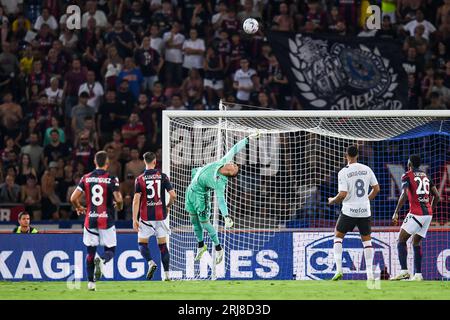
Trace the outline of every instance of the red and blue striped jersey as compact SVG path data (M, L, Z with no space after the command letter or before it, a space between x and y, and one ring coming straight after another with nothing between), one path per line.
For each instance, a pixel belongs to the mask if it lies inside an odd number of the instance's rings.
M119 181L117 177L111 175L106 171L97 169L83 176L77 188L77 189L85 193L86 201L86 214L84 226L89 229L93 228L104 229L108 229L114 225L115 210L113 204L114 199L113 192L119 191Z
M165 191L171 191L173 188L167 175L161 172L157 169L153 169L151 170L145 170L144 173L139 176L135 179L135 193L141 193L140 208L140 219L144 221L158 221L165 220L167 216L167 212L165 195Z
M410 207L410 213L417 215L432 215L432 210L430 200L430 191L433 186L432 180L428 177L426 173L420 171L416 171L408 170L402 177L402 188L407 189L407 193Z

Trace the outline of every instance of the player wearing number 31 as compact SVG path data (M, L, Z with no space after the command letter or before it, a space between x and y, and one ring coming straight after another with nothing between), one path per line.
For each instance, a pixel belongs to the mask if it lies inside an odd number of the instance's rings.
M83 242L87 248L87 258L86 258L88 278L88 290L96 290L95 281L99 280L103 273L104 264L108 263L114 256L116 244L116 232L114 224L115 208L122 210L123 204L123 200L119 190L119 182L118 178L111 175L107 172L109 164L109 160L105 151L100 151L95 154L95 170L83 176L79 184L71 196L71 202L75 208L78 214L86 214L84 226L83 238ZM104 246L104 254L100 257L95 258L98 245ZM85 193L87 208L81 207L80 200L83 193Z
M170 257L166 242L166 237L170 235L170 230L166 220L169 210L176 198L176 194L166 174L163 173L156 169L156 155L151 152L147 152L143 156L146 169L143 174L137 177L135 181L135 192L133 200L133 229L138 232L138 243L140 252L148 264L147 280L151 280L157 267L151 256L148 246L149 237L156 236L157 242L160 250L161 260L165 274L165 280L170 280L169 273L169 263ZM170 198L167 204L165 198L166 190L169 194Z
M348 147L346 154L347 166L341 170L338 175L338 193L335 197L327 199L329 204L333 204L342 203L342 211L336 223L334 245L334 257L337 271L332 280L336 281L343 278L342 263L343 240L347 232L351 232L357 226L361 237L364 250L364 255L366 266L367 280L371 281L374 280L373 271L373 262L374 252L371 241L371 216L370 201L374 199L379 192L380 188L374 173L370 167L357 162L358 152L357 146L353 145ZM369 194L369 185L372 189Z
M427 174L418 169L421 163L420 155L411 155L408 162L408 170L402 177L402 193L398 201L398 203L392 218L394 225L398 225L398 215L407 198L409 201L409 212L403 222L399 236L397 246L401 269L401 273L391 280L406 280L410 278L407 267L407 241L413 235L414 260L415 272L412 280L419 281L423 280L421 272L421 266L422 254L420 244L421 240L426 236L427 231L432 219L432 213L440 199L438 191ZM433 196L433 199L430 205L430 191Z

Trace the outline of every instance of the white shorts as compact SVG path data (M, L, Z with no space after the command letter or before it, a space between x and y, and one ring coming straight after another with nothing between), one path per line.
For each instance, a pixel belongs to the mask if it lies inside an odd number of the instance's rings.
M432 215L421 216L408 213L408 214L405 218L401 227L401 229L404 229L408 234L413 235L417 234L423 238L425 238L432 219Z
M152 236L156 236L156 238L162 238L168 236L171 232L166 220L158 221L144 221L140 220L139 223L138 239L147 239L151 237Z
M83 241L84 245L89 246L105 246L109 248L117 246L116 234L116 230L114 226L108 229L96 229L98 228L90 229L84 228L83 233Z
M210 79L204 79L204 87L209 87L214 89L215 90L220 90L224 88L224 84L223 80L217 80L214 82Z

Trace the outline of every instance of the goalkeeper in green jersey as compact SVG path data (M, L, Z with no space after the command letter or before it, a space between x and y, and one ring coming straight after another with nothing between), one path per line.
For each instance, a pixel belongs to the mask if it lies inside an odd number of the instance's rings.
M192 170L192 180L186 191L185 202L185 210L189 212L195 235L198 241L198 250L194 261L199 261L204 253L207 251L207 247L204 243L203 234L205 228L215 246L216 252L216 263L219 264L223 258L223 251L219 241L217 232L210 221L211 211L211 191L215 191L219 209L225 221L225 228L231 228L233 224L232 220L228 215L228 209L225 197L225 191L228 178L237 176L239 171L239 167L231 162L234 156L248 144L250 137L259 137L259 133L255 133L235 144L224 157L217 161Z

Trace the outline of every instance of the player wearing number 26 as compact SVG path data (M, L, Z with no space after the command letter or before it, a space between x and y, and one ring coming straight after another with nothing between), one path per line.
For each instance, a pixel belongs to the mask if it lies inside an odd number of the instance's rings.
M419 155L411 155L408 162L408 170L402 177L402 188L403 190L392 218L394 225L398 225L398 214L408 198L409 204L409 212L403 222L399 236L397 246L401 269L401 273L391 280L406 280L410 278L407 267L407 240L413 235L414 262L415 270L414 276L411 280L421 281L423 278L421 272L421 265L422 255L420 243L423 238L425 238L432 219L432 213L440 199L437 189L427 174L419 169L421 160ZM431 203L430 192L434 196Z
M137 177L135 181L135 192L133 200L133 227L138 233L138 243L140 252L148 264L147 280L151 280L157 267L151 256L148 246L148 241L151 236L156 236L160 251L162 264L165 272L165 280L170 280L169 275L169 262L170 258L167 244L166 237L170 235L170 230L166 220L170 208L175 201L176 195L167 175L156 169L156 155L150 151L142 155L146 168L143 174ZM169 193L170 198L168 204L165 197L166 191Z
M366 266L367 280L374 281L373 270L373 260L374 252L371 241L371 214L370 201L374 199L381 189L371 168L363 164L357 162L358 152L357 146L353 145L347 148L346 156L347 164L338 174L338 195L328 199L329 204L342 203L342 212L337 220L334 243L334 257L337 271L332 280L339 280L343 278L342 263L343 240L347 232L351 232L356 225L359 231L364 249L364 255ZM369 194L369 185L372 189Z
M88 278L88 290L96 290L95 281L99 280L104 272L103 269L105 264L113 258L116 245L116 232L114 224L115 212L115 208L121 210L123 206L123 200L119 190L119 181L117 177L110 175L107 171L109 164L109 160L105 151L100 151L96 153L94 161L97 169L83 176L79 184L71 196L71 202L77 211L78 215L85 214L85 219L83 237L83 242L87 248L87 258L86 258ZM98 245L104 246L104 254L100 257L95 258ZM85 194L87 207L85 208L80 204L80 200L83 193Z

